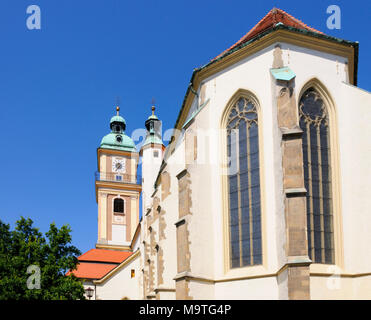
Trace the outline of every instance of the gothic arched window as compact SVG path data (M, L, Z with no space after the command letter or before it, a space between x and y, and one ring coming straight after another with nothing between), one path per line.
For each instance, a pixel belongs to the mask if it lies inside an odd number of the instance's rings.
M124 213L124 200L120 198L115 198L114 201L114 212L117 213Z
M304 172L305 187L307 191L307 221L308 243L308 254L310 259L315 263L319 263L334 264L334 247L333 218L331 170L330 158L331 154L330 149L329 116L324 101L315 89L311 88L304 92L299 103L299 108L300 126L303 131L303 150Z
M241 267L262 264L261 210L259 152L258 116L255 104L247 98L241 96L232 107L228 115L227 124L227 154L229 159L228 176L228 182L229 206L228 210L229 230L230 264L231 268Z

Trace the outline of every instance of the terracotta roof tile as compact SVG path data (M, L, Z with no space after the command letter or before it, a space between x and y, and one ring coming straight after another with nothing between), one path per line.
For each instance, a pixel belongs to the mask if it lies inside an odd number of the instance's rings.
M77 278L88 279L100 279L105 276L105 275L116 267L117 267L117 264L113 264L93 263L88 263L82 262L77 266L77 270L69 271L68 271L66 275L74 274Z
M79 261L103 262L112 263L120 263L127 259L132 253L132 252L123 251L119 251L106 249L91 249L79 257L78 258Z
M242 44L248 41L267 30L273 28L277 23L281 23L287 26L309 31L321 34L323 34L322 32L310 27L281 9L275 8L269 11L267 15L262 18L255 26L238 41L229 48L213 59L214 60L222 56L229 51L230 51Z

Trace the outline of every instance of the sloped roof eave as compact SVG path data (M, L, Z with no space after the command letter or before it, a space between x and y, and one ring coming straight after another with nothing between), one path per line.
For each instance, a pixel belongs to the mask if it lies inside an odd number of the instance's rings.
M342 43L354 47L355 51L354 58L354 68L353 81L356 86L357 84L358 55L358 42L354 42L326 35L322 33L318 33L308 30L299 29L281 24L278 24L274 26L257 35L251 39L232 49L226 52L218 58L212 60L206 64L198 68L194 69L183 102L176 121L174 127L177 128L181 116L193 84L196 74L215 63L223 59L233 53L245 47L269 34L273 32L281 29L304 34L314 37L331 41L338 43Z
M133 252L125 251L121 251L105 249L101 249L93 248L84 253L78 257L78 260L82 262L92 262L105 263L110 264L108 263L118 264L122 262L128 258L132 253Z
M83 261L77 265L76 269L67 272L65 276L74 275L76 278L81 279L90 279L88 280L101 279L107 274L118 266L118 264L100 263L92 263Z
M99 279L93 281L94 284L101 284L106 281L110 278L119 270L123 267L128 264L135 259L140 256L140 251L139 249L136 251L122 262L119 264L114 268L108 272L102 277Z

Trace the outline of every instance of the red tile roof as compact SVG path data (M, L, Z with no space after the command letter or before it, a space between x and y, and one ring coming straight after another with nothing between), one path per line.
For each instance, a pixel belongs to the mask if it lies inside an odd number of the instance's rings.
M132 253L133 252L120 251L105 249L92 249L82 255L77 259L80 261L103 262L112 263L120 263L127 259Z
M100 279L108 273L115 268L133 254L132 252L111 250L107 249L91 249L82 255L78 257L79 263L76 270L68 271L66 275L74 274L76 277L84 279Z
M66 275L74 274L77 278L90 279L100 279L105 276L105 275L116 267L117 267L117 264L113 264L93 263L88 263L82 262L77 266L77 270L69 271Z
M267 15L260 20L254 27L237 42L229 48L212 60L214 60L222 56L229 51L230 51L253 38L258 35L269 29L273 28L276 24L281 23L284 25L321 34L323 33L315 29L310 27L281 9L275 8L269 11Z

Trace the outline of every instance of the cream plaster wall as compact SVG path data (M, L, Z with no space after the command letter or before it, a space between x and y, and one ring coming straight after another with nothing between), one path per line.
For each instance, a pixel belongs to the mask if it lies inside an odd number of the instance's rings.
M344 261L339 267L311 265L311 272L321 272L329 275L325 277L311 277L311 296L315 299L330 298L343 299L370 299L371 273L371 249L369 245L371 238L370 230L371 222L371 215L369 209L371 205L371 170L370 166L371 158L371 142L368 134L371 121L371 94L358 88L345 83L339 83L337 88L333 88L330 92L336 106L338 129L340 177L340 184L343 250ZM338 275L345 275L339 279Z
M212 240L215 232L213 215L217 209L218 201L213 201L210 197L214 190L215 182L215 174L213 174L217 169L217 165L215 159L209 156L209 151L215 147L216 142L213 136L213 133L209 131L209 115L210 109L206 108L198 114L197 123L193 123L187 130L193 130L197 135L197 159L186 165L191 178L191 198L192 196L191 214L188 218L188 226L190 241L191 261L191 271L192 275L197 277L214 278L215 272L214 244ZM193 147L189 151L192 156L187 158L193 159ZM189 139L193 139L192 135Z
M330 277L312 276L310 280L311 292L311 299L318 300L333 300L337 299L344 300L354 299L359 300L371 300L371 294L370 290L371 284L371 275L357 278L345 278L338 275L334 275Z
M159 240L159 245L163 250L164 267L163 274L163 284L159 285L159 288L175 289L175 281L173 280L177 273L177 259L176 236L176 229L175 224L178 220L178 182L176 175L184 169L184 146L183 146L175 150L165 169L170 174L170 193L163 201L161 198L161 188L160 184L155 195L161 199L161 209L164 213L165 221L166 225L164 231L165 239ZM175 292L161 292L161 296L166 296L171 299L175 299ZM160 220L156 220L157 224Z
M131 213L130 211L131 216L130 233L131 237L130 238L130 242L134 234L139 222L139 195L136 196L132 196L130 199L131 203Z
M165 199L161 201L161 205L162 209L165 213L165 223L166 225L164 231L165 238L159 242L159 246L163 249L164 268L163 273L163 284L159 287L171 289L175 289L175 282L173 279L177 273L176 254L177 256L176 241L176 231L175 222L179 219L177 218L178 212L178 182L176 176L180 171L178 167L170 165L166 166L166 171L169 172L170 178L170 193ZM162 292L160 296L175 300L175 292ZM157 194L161 194L160 185Z
M152 147L143 149L142 154L142 177L144 180L142 183L142 194L143 212L145 213L147 209L151 204L151 197L154 190L153 187L158 172L161 165L162 159L162 149L159 147ZM158 151L159 155L158 157L154 157L154 150Z
M132 191L117 189L100 188L98 192L98 241L104 239L108 241L108 244L116 245L130 245L131 241L139 222L139 195L137 191ZM126 226L123 230L122 226L118 228L115 224L119 224L118 222L113 220L113 215L112 211L113 203L113 199L118 196L125 199L125 209L130 208L129 212L125 212L125 217L123 220ZM108 240L107 227L112 228L112 237L114 232L116 237L111 240ZM108 215L111 215L111 226L106 227L109 222ZM127 239L126 232L130 232L130 240ZM129 222L128 215L130 215L130 224ZM122 240L116 240L114 239L124 239ZM130 200L130 206L128 203ZM128 223L129 227L126 227ZM119 234L122 233L122 236Z
M126 225L119 225L113 224L112 227L112 243L120 245L125 245L127 244L126 237ZM110 244L110 241L109 242Z
M161 300L175 300L175 292L169 292L165 291L160 293Z
M206 106L201 110L187 130L197 129L200 135L197 139L197 160L193 163L185 164L185 138L183 134L179 139L174 153L168 156L166 171L170 173L171 181L170 195L160 203L166 214L166 238L160 244L164 250L164 287L175 288L174 279L176 272L176 229L174 224L177 220L178 208L177 174L186 168L191 176L192 203L191 214L187 219L189 226L192 276L216 280L275 274L285 263L285 231L280 144L281 134L278 130L276 108L272 88L271 70L274 44L203 81L205 100L210 99ZM301 89L309 80L316 78L325 86L334 102L336 113L340 161L341 216L344 235L344 272L353 273L370 272L371 258L371 249L368 245L371 239L371 234L367 231L371 225L371 218L367 208L371 207L370 170L371 144L367 134L370 121L370 94L346 84L348 77L344 58L298 47L290 44L281 43L284 63L296 73L295 93L298 101ZM228 261L225 255L223 205L221 194L222 184L220 165L222 152L220 143L223 132L219 130L223 113L229 101L239 89L249 90L259 101L259 124L261 128L261 145L263 157L261 158L263 235L263 266L228 270ZM283 272L278 279L274 276L244 280L218 282L214 285L190 281L190 296L206 299L287 299L287 282ZM345 292L354 292L353 297L361 295L366 278L343 278L344 291L336 297L345 296ZM321 297L325 295L323 282L326 278L311 276L311 298ZM195 97L190 113L194 111L198 102ZM311 273L317 271L316 266L311 266ZM160 196L159 189L156 196ZM348 291L350 285L353 289Z
M106 160L107 156L104 154L102 154L101 157L100 162L100 166L99 171L102 172L106 172Z
M215 284L211 283L196 281L190 281L189 283L189 287L191 294L190 294L194 300L214 300L215 298L215 290L214 285Z
M343 226L344 248L344 268L346 272L353 273L371 273L371 235L370 231L371 223L371 182L371 145L370 134L371 112L371 94L367 92L346 84L340 82L337 92L333 95L338 109L340 156L340 168Z
M273 59L274 45L204 81L206 88L206 98L211 100L196 117L190 128L215 130L216 135L221 134L218 128L223 111L228 101L239 88L251 91L259 99L261 110L260 123L263 127L263 147L265 155L263 159L265 204L265 219L266 223L263 232L265 239L265 272L276 272L285 262L284 247L285 241L282 186L281 157L274 157L280 149L280 142L273 99L269 69ZM191 243L191 252L192 274L213 278L228 276L249 275L255 267L245 268L225 273L222 254L223 240L221 236L223 222L220 202L212 200L220 198L221 181L217 166L212 163L209 167L198 164L190 169L194 191L192 200L194 211L190 225ZM332 96L345 101L353 101L352 105L363 105L352 126L358 128L359 143L357 145L360 156L367 149L370 156L370 143L366 134L370 115L369 108L369 94L365 92L355 94L353 88L347 90L341 87L351 87L341 82L348 80L344 58L290 45L282 44L284 62L296 73L296 94L298 100L300 91L307 81L316 78L324 84ZM370 207L366 194L370 194L370 172L367 165L370 161L369 156L358 162L357 179L348 171L349 179L346 184L350 192L344 191L349 195L342 200L349 204L361 195L363 200L358 201L361 230L365 230L363 240L358 238L365 248L370 239L366 232L367 226L371 225L370 215L366 214L365 208ZM354 250L355 241L349 241L345 247L360 259L368 261L371 256ZM354 164L352 141L355 135L348 130L347 137L340 145L349 142L347 155ZM214 258L199 264L199 257L204 256L203 251L214 250ZM216 160L221 153L220 145L211 143L214 147L210 149L211 153L210 158ZM210 235L207 231L214 225L214 241L210 241ZM348 107L343 117L349 121L352 110ZM362 267L357 271L371 272L367 267L367 263L363 263ZM356 181L365 181L360 189L353 187ZM348 240L353 239L354 230L348 233ZM196 220L195 216L202 211L202 218ZM351 229L352 222L343 222ZM209 266L208 261L212 261L214 268ZM205 189L205 181L210 181ZM350 163L345 167L352 168ZM339 121L343 118L339 113ZM341 132L339 140L343 140ZM201 210L207 206L209 210ZM355 259L348 256L354 263ZM339 128L345 128L342 123ZM369 246L365 251L370 251ZM341 103L335 101L336 105Z
M140 247L140 236L137 236L136 240L132 243L132 248L133 252L137 251Z
M141 298L141 289L139 283L140 276L139 278L140 269L139 256L133 260L129 263L124 266L117 272L107 280L101 284L96 284L97 295L97 299L106 300L120 300L126 297L133 301L133 299L137 300ZM131 279L131 271L133 268L135 271L135 277Z
M99 227L98 237L98 241L102 239L108 240L107 239L107 194L105 193L99 193L98 196L98 203L99 201L98 210L98 222L100 229Z
M254 94L260 103L259 121L262 127L262 135L260 139L264 142L262 146L265 156L261 159L263 168L262 175L264 190L262 190L262 200L265 194L274 195L276 191L274 158L267 155L274 154L272 123L276 121L272 116L272 106L271 81L269 69L273 61L273 45L248 58L204 81L206 87L205 98L211 100L196 117L194 122L197 128L203 128L208 131L209 138L208 159L207 165L195 166L191 178L199 181L191 184L194 189L192 201L196 209L194 215L199 217L199 221L193 216L190 230L190 234L195 236L191 241L191 254L192 274L212 279L231 278L237 278L243 276L251 276L256 274L276 272L279 267L277 259L276 234L276 217L277 205L274 197L265 197L264 204L265 209L263 213L265 221L269 221L263 228L264 241L267 246L263 252L265 268L257 267L249 267L228 271L229 262L226 257L224 238L223 204L221 195L222 185L220 165L222 152L220 143L223 132L219 130L223 113L229 101L239 89L245 89ZM203 263L198 263L205 254L211 259L203 259ZM277 290L277 281L273 281L273 290ZM215 296L217 297L217 287L222 284L215 284ZM199 257L193 261L192 257Z
M227 282L215 283L215 299L227 300L231 299L236 300L274 300L278 299L278 290L276 277L266 277L268 278L252 279Z

